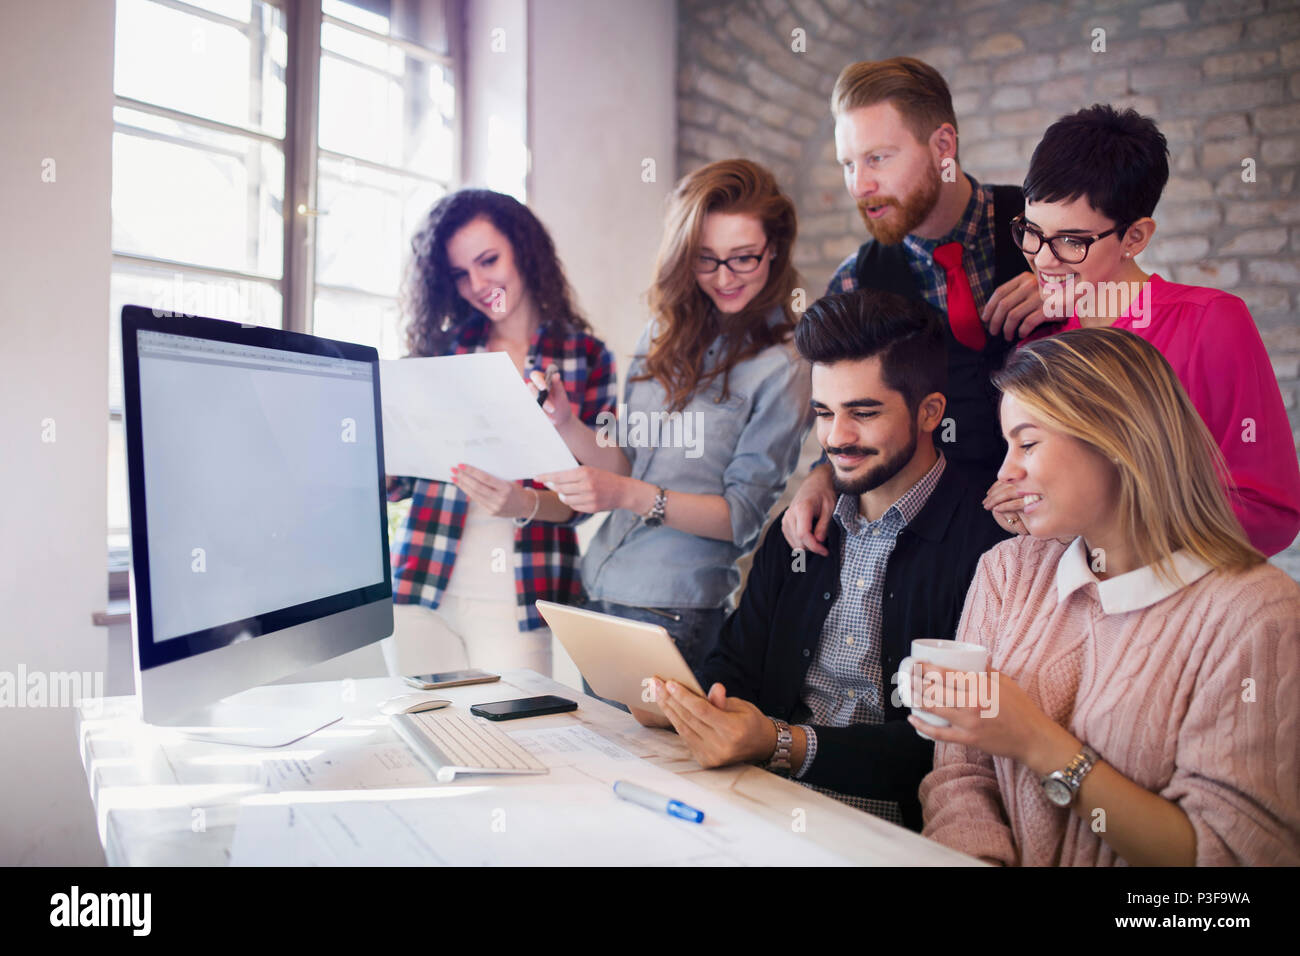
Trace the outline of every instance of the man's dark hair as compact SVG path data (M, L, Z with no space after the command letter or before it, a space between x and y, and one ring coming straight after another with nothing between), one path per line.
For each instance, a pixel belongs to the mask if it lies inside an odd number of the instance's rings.
M910 411L914 413L925 396L935 392L944 393L947 385L947 350L941 327L933 310L923 301L873 289L824 296L804 313L795 330L795 344L800 355L811 363L830 364L842 361L854 361L880 356L884 384L902 395Z
M1026 202L1068 202L1083 196L1095 208L1121 227L1152 215L1169 177L1167 140L1152 120L1129 108L1120 112L1109 105L1097 104L1060 119L1049 127L1033 152L1023 187Z

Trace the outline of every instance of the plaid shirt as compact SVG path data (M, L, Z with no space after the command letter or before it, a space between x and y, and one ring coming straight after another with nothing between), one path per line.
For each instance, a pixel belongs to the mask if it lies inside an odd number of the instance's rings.
M413 502L391 550L395 603L417 603L436 609L451 577L466 515L468 497L453 484L421 479L403 479L389 499L398 501L409 492ZM575 525L589 516L580 513L564 524L535 521L515 530L514 558L516 611L519 630L525 632L545 626L533 603L538 599L572 604L580 594L579 553ZM530 346L527 367L544 369L553 363L560 369L569 399L581 420L594 427L601 412L612 411L617 397L613 355L601 341L583 332L555 333L539 327ZM463 354L487 351L488 319L476 312L446 354ZM538 483L524 479L523 486L544 490Z
M824 622L815 655L805 677L801 698L813 724L831 727L884 723L889 680L881 668L882 593L886 570L900 531L914 519L929 499L946 467L942 452L933 467L874 522L860 515L858 495L840 495L833 517L844 531L840 571L840 593ZM896 802L858 797L804 784L851 805L903 826L902 811ZM817 756L817 735L814 727L803 723L808 746L803 764L797 769L796 778L804 777Z
M971 198L958 223L947 235L938 239L927 239L909 234L902 240L910 267L920 287L923 298L943 315L947 315L945 270L934 263L933 252L938 246L955 241L961 243L964 249L962 262L970 282L977 310L981 310L994 289L995 243L994 193L991 187L982 185L968 175L972 188ZM829 283L827 294L853 291L857 286L856 280L858 253L854 252L840 264Z

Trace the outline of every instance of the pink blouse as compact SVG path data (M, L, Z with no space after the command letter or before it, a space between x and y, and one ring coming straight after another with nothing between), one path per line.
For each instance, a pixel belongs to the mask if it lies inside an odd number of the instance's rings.
M1134 316L1132 309L1112 325L1131 332L1153 344L1170 364L1222 452L1237 491L1228 498L1252 545L1269 556L1287 549L1300 533L1300 465L1291 428L1271 363L1251 315L1242 299L1219 290L1171 283L1154 274L1149 279L1149 315ZM1074 316L1062 325L1029 335L1025 342L1081 326Z

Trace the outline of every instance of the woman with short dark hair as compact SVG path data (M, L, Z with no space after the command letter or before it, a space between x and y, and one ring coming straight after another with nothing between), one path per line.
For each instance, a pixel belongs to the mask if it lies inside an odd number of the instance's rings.
M1039 327L1027 342L1066 328L1113 327L1128 330L1153 344L1171 364L1228 463L1227 487L1234 510L1252 544L1269 556L1288 548L1300 532L1300 470L1291 428L1271 363L1247 306L1240 298L1215 289L1173 283L1141 269L1135 261L1155 234L1154 210L1168 178L1167 143L1153 121L1134 112L1097 104L1053 123L1035 149L1024 184L1025 213L1012 223L1013 236L1035 273L1046 313L1064 321ZM1007 529L1017 531L1021 503L995 483L986 502Z

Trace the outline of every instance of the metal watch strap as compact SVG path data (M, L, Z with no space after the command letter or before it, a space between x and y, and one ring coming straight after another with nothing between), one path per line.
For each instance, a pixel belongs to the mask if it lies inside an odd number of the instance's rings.
M667 490L663 487L657 487L657 494L653 505L651 509L643 518L644 523L650 527L657 527L663 523L666 511L666 496Z
M1064 769L1063 774L1069 786L1077 793L1085 776L1089 773L1100 759L1097 753L1085 744L1080 751Z
M793 741L793 735L788 723L777 718L770 718L777 730L777 739L776 748L772 757L765 766L767 770L787 777L791 775L792 769L790 761Z
M1062 770L1055 771L1041 778L1041 782L1049 798L1060 807L1072 805L1086 776L1101 759L1093 749L1086 745L1082 745L1081 749ZM1069 790L1069 800L1064 803L1052 797L1053 790L1059 792L1062 783Z

